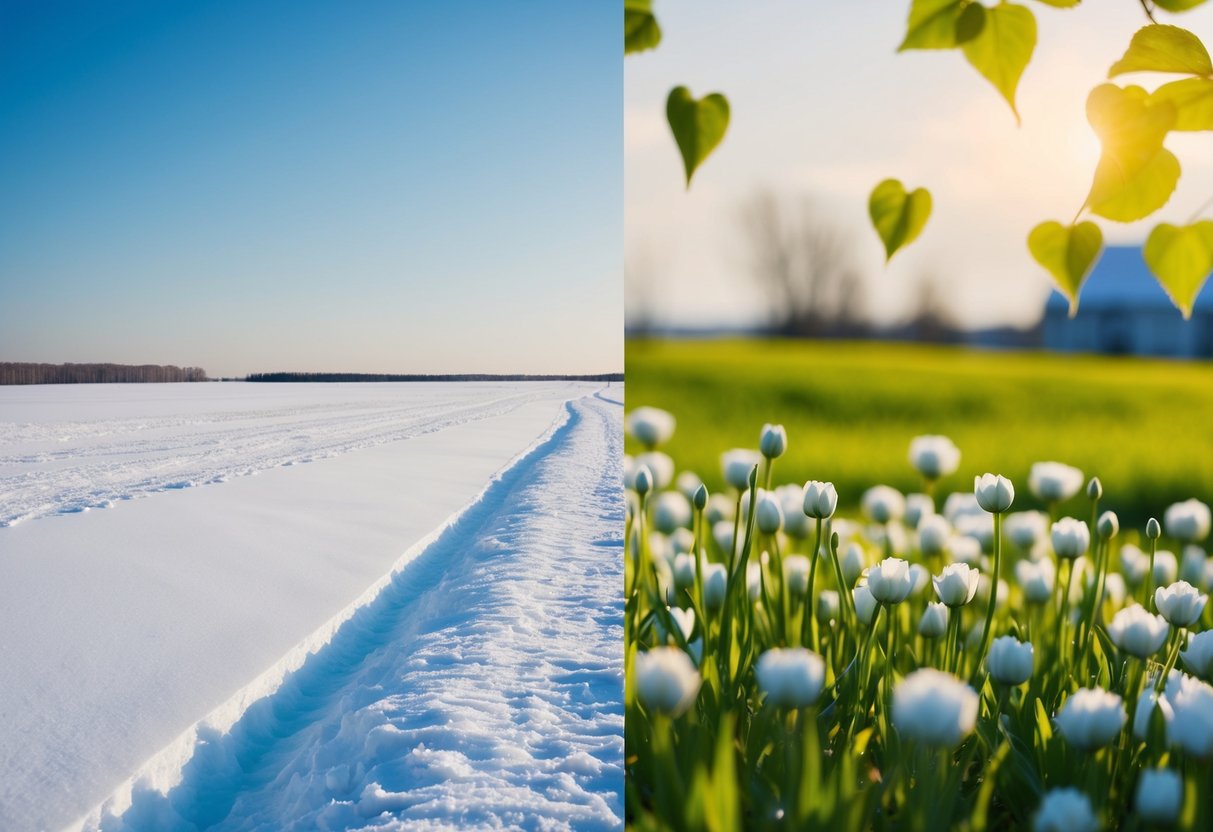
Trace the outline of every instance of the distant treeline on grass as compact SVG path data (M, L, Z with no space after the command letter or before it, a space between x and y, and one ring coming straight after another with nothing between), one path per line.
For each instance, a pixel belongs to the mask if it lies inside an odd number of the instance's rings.
M249 374L246 380L250 382L431 382L444 381L465 382L488 381L623 381L623 373L615 373L588 375L537 375L515 374L384 374L338 373L272 372Z
M203 368L191 367L182 368L172 365L127 365L108 363L67 363L61 364L6 362L0 362L0 385L107 383L145 383L204 382L209 380Z

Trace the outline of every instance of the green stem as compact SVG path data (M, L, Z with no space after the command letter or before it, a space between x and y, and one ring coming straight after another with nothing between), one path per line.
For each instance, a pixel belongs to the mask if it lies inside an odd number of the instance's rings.
M819 643L815 604L815 577L820 553L822 518L818 517L816 521L816 527L814 545L810 555L810 566L805 603L806 613L802 624L803 634L802 641L812 649L819 652Z
M1150 560L1149 569L1145 580L1146 594L1145 601L1150 612L1157 613L1156 605L1154 599L1154 586L1155 564L1158 544L1156 538L1150 538Z
M1000 576L1002 548L1001 533L1002 512L995 512L993 516L994 529L993 536L994 561L990 584L989 598L985 622L976 660L976 666L979 670L988 649L997 600Z

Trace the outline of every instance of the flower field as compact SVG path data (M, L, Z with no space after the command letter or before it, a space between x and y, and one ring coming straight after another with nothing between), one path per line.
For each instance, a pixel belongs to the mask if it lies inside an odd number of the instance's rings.
M661 383L661 372L632 372L627 425L633 452L624 462L629 501L625 587L627 813L635 829L1054 830L1213 828L1213 618L1206 601L1213 571L1206 547L1210 530L1209 489L1199 483L1163 507L1140 510L1141 523L1124 521L1110 506L1132 506L1141 491L1115 495L1100 466L1074 467L1076 449L1059 439L1052 453L1010 470L984 467L984 445L1016 446L1018 432L966 441L932 432L873 439L893 488L877 477L852 487L871 467L838 483L800 467L843 470L858 457L862 437L838 443L811 424L830 421L827 405L796 415L800 428L756 421L736 447L704 438L729 433L746 395L766 377L798 382L778 356L749 376L726 370L734 396L705 402L724 382L674 413L650 407L649 390L675 396L688 387ZM847 375L871 405L862 373L821 366L824 386ZM1076 362L1093 383L1074 392L1082 400L1105 381L1097 362ZM1156 371L1133 394L1149 400L1168 387ZM894 378L933 357L931 351L907 350ZM1061 378L1043 374L1039 408L1050 409L1049 387ZM986 373L990 393L1015 373ZM700 431L680 444L683 414ZM1163 469L1180 457L1175 452L1152 463ZM771 417L791 416L789 407L769 407Z

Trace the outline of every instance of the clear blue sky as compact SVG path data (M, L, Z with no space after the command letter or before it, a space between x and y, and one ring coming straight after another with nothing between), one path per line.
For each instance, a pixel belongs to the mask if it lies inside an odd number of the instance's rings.
M71 2L4 0L0 19L0 360L153 362L201 365L214 375L268 370L600 372L622 370L622 17L617 2L311 2Z

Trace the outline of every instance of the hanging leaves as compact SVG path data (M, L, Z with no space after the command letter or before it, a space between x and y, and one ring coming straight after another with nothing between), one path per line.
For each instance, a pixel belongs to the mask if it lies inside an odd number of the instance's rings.
M916 49L949 49L958 46L957 30L960 17L966 6L965 0L912 0L908 19L906 36L898 49L902 51Z
M1098 226L1089 221L1067 226L1055 221L1048 221L1036 226L1028 235L1028 246L1033 258L1051 274L1058 288L1070 303L1069 315L1073 318L1077 311L1081 288L1098 259L1103 247L1102 233Z
M1186 320L1190 318L1195 299L1213 270L1213 220L1203 220L1187 226L1179 227L1165 223L1158 225L1150 234L1143 249L1143 256L1147 265Z
M1170 101L1152 99L1141 87L1131 86L1122 89L1112 84L1101 84L1088 96L1087 117L1102 144L1102 153L1086 203L1091 212L1111 220L1129 222L1148 216L1167 202L1179 179L1180 166L1176 157L1163 147L1163 140L1177 122L1177 111Z
M967 61L1000 92L1011 108L1018 123L1019 117L1015 100L1018 83L1031 58L1036 44L1037 34L1035 17L1028 8L1005 1L984 10L984 22L976 36L963 42L961 47Z
M667 102L667 118L684 163L686 182L688 189L694 172L723 139L729 122L730 110L728 101L722 94L713 93L697 100L685 86L678 86L670 92Z
M1177 119L1172 131L1196 131L1213 130L1213 79L1199 78L1194 77L1171 82L1162 85L1151 94L1151 98L1154 103L1165 101L1176 107Z
M1179 27L1160 24L1153 24L1136 31L1124 56L1109 69L1108 78L1131 72L1154 72L1205 75L1213 75L1213 63L1204 45L1196 35Z
M885 246L887 262L902 247L912 242L920 235L931 213L932 201L930 193L923 187L908 193L903 184L897 179L886 179L876 186L869 199L869 211L872 223Z
M651 0L624 0L624 17L625 55L657 48L661 41L662 33L651 7Z

